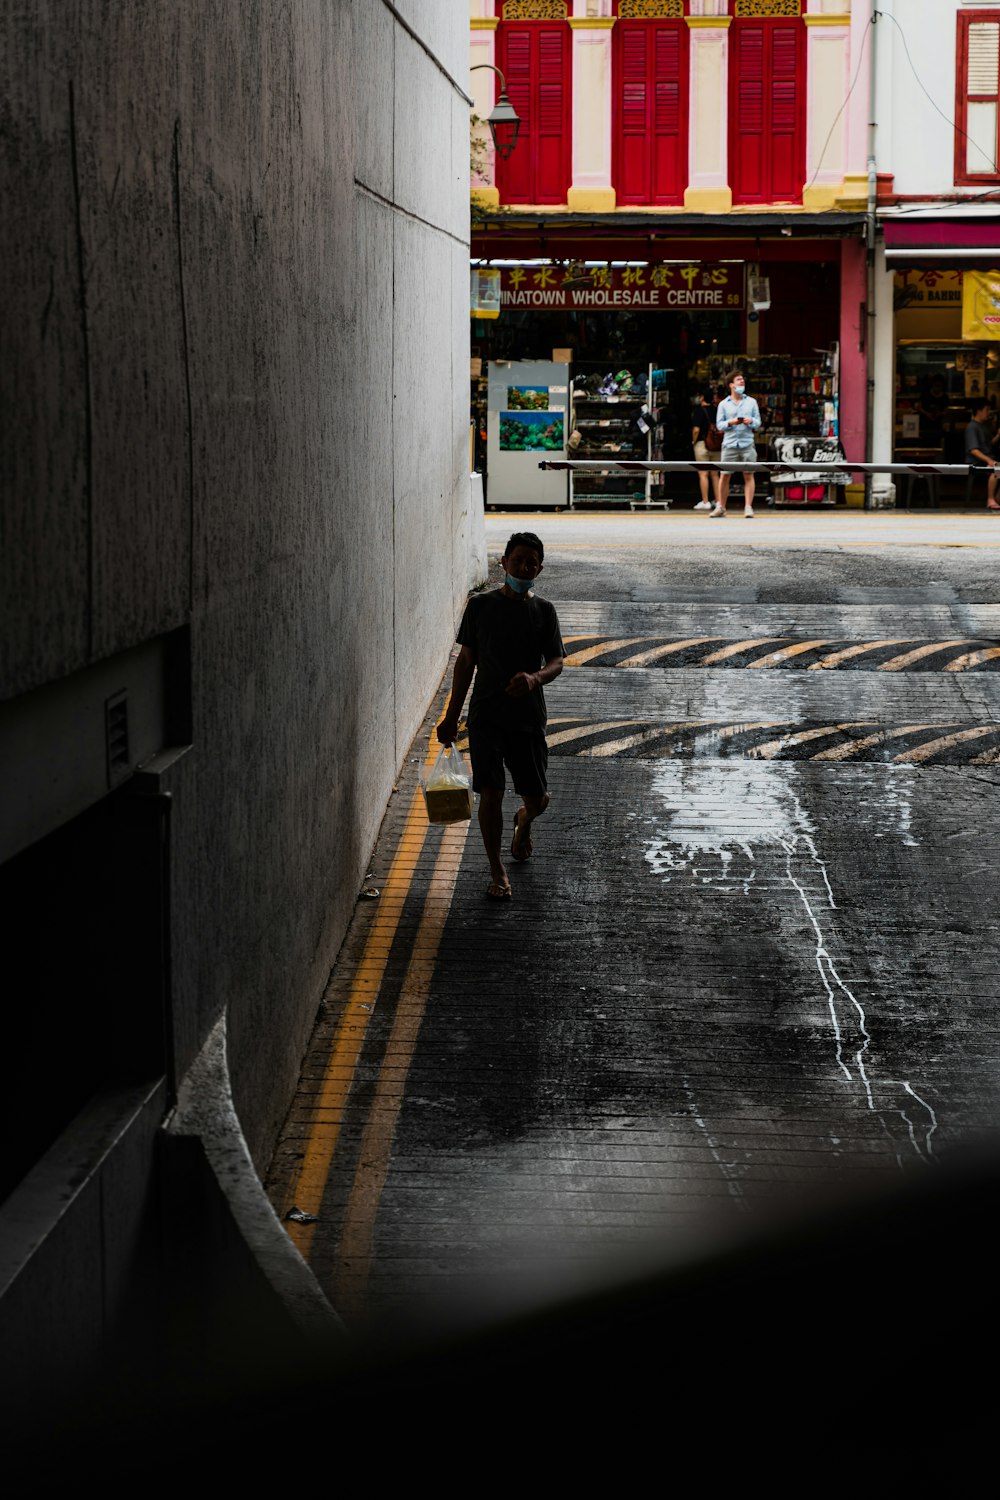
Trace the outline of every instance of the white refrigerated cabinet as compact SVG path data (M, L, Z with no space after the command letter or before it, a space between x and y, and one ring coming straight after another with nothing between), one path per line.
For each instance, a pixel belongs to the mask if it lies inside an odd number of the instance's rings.
M488 366L487 443L487 502L490 509L517 506L559 509L568 505L568 480L566 470L541 470L540 461L565 459L568 433L569 365L540 359L515 361L490 361ZM561 431L561 447L515 449L508 445L511 421L503 422L505 418L540 427L558 425ZM546 405L531 409L510 404L512 387L522 391L545 392ZM551 421L544 419L546 411L552 414ZM508 438L502 436L502 423Z

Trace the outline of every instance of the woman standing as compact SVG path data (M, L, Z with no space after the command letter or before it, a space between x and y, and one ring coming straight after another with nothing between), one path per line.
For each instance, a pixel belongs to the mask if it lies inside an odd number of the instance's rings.
M714 430L716 407L710 392L702 390L695 401L692 416L692 444L695 461L709 462L718 456L710 451L707 445L708 435ZM701 497L693 509L702 511L711 510L714 504L709 498L709 480L710 476L714 502L718 505L718 492L719 478L718 471L701 471L697 472Z

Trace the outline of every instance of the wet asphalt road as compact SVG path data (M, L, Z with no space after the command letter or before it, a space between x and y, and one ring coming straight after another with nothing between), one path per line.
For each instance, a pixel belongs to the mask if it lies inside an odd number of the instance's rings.
M849 1339L875 1310L851 1272L882 1233L881 1206L899 1192L936 1193L975 1145L990 1175L998 1096L996 854L1000 817L1000 608L996 583L1000 524L981 516L732 514L714 527L701 516L487 515L491 574L511 529L537 529L549 550L539 587L557 606L571 661L549 690L551 802L527 864L509 865L515 900L502 905L484 900L487 872L476 825L427 826L416 778L448 691L445 680L406 763L371 862L376 898L363 900L330 983L297 1094L266 1182L281 1217L294 1205L317 1219L286 1226L350 1328L387 1334L479 1328L617 1282L684 1269L862 1204L864 1228L844 1243L830 1317ZM925 1223L916 1227L909 1275L934 1278ZM728 653L714 666L672 647L691 640ZM958 1302L980 1292L973 1265ZM950 1212L933 1202L928 1215L939 1228Z

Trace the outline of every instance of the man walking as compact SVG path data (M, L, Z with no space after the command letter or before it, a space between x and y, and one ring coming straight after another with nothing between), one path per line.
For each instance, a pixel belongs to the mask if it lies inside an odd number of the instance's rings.
M727 378L730 394L719 403L715 424L724 436L719 458L722 463L752 463L757 459L753 433L761 427L761 415L756 400L746 394L743 371L732 370ZM731 475L720 470L718 500L709 518L725 518ZM754 515L753 506L755 483L753 471L744 469L744 516L751 519Z
M556 611L551 603L535 596L532 586L543 568L544 545L534 532L515 532L508 540L502 560L506 580L499 589L470 597L456 638L461 649L455 663L449 704L436 733L441 744L451 745L457 737L459 718L470 683L474 683L467 722L474 791L479 794L479 825L492 876L485 894L492 900L511 900L512 890L502 855L505 765L522 804L515 812L510 854L517 861L527 860L533 852L531 826L550 804L547 782L546 708L543 687L561 673L565 654Z
M991 408L988 401L981 401L973 408L972 419L965 428L965 453L966 463L975 468L989 468L986 509L992 512L1000 512L1000 506L996 498L997 485L996 462L992 452L992 445L987 425L991 416Z

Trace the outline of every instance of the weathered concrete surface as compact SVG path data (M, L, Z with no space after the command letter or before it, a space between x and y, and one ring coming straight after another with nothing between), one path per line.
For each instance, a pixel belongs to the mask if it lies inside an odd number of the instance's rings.
M187 631L191 678L172 683L166 719L192 750L157 782L173 798L171 859L172 1005L167 1073L177 1085L224 1014L233 1099L252 1159L266 1160L292 1091L324 985L347 927L399 766L446 662L458 610L473 577L467 443L468 109L460 76L467 47L467 16L448 3L408 7L406 26L379 0L309 0L293 6L51 3L7 5L0 16L0 257L4 266L0 544L0 701L61 681L140 642ZM103 725L78 724L79 752L103 756Z

